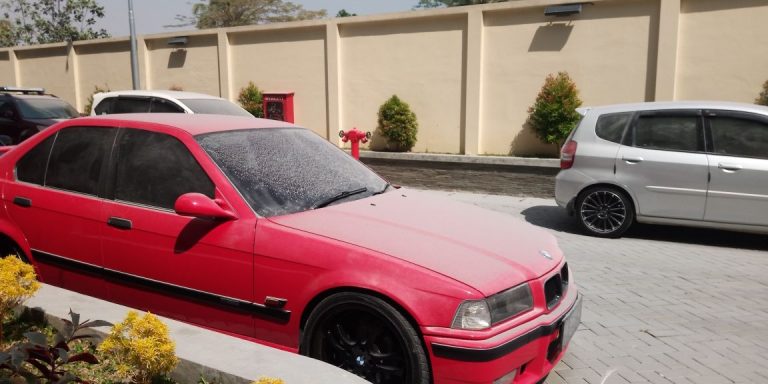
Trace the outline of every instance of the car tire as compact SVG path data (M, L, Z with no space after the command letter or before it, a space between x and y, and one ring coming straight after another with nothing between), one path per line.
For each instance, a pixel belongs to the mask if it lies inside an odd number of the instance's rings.
M303 335L301 353L347 370L376 384L402 383L413 384L430 384L430 374L427 356L418 334L409 321L394 307L382 299L368 295L356 293L337 293L322 300L309 316Z
M575 206L575 214L582 229L589 235L606 238L619 238L633 224L635 216L632 202L623 191L613 187L605 186L597 186L586 189L578 196Z
M6 238L0 238L0 258L11 257L17 257L22 261L28 264L30 263L24 252L12 241Z

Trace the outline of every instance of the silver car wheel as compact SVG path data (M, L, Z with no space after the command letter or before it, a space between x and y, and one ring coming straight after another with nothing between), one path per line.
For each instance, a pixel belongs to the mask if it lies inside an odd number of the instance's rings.
M614 232L620 230L627 220L627 208L621 196L609 190L596 190L585 197L579 208L582 223L590 230L602 234L609 234Z

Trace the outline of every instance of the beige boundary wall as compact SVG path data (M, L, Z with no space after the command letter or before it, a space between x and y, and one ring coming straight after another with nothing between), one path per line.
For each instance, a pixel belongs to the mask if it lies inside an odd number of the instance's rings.
M768 34L763 33L768 14L768 0L592 0L579 15L564 18L544 17L544 8L563 1L543 0L519 0L506 3L315 21L150 35L139 37L140 79L144 89L167 89L173 87L235 99L239 90L251 80L265 91L295 91L296 122L335 142L340 127L375 131L378 107L394 93L410 104L421 123L415 152L518 155L555 154L555 147L542 145L525 125L527 111L548 74L567 70L576 82L586 105L662 100L707 99L752 102L768 76ZM0 85L41 86L82 110L95 86L114 90L131 88L128 38L118 38L61 44L0 49ZM169 38L188 35L188 44L182 47L169 46ZM385 142L379 137L373 137L372 148L385 148Z

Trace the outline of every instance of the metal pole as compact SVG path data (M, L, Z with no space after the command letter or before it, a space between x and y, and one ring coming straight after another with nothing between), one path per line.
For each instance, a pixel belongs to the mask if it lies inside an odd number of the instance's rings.
M129 14L130 40L131 45L130 48L131 63L132 81L133 89L136 90L141 88L138 70L137 43L135 28L134 14L133 7L133 0L128 0Z

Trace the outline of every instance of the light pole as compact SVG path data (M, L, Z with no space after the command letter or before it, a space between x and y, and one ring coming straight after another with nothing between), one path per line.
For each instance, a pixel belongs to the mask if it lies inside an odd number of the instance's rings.
M130 47L131 65L132 81L133 89L136 90L141 88L138 70L137 45L137 41L136 37L134 16L133 5L133 0L128 0L129 16L130 38Z

